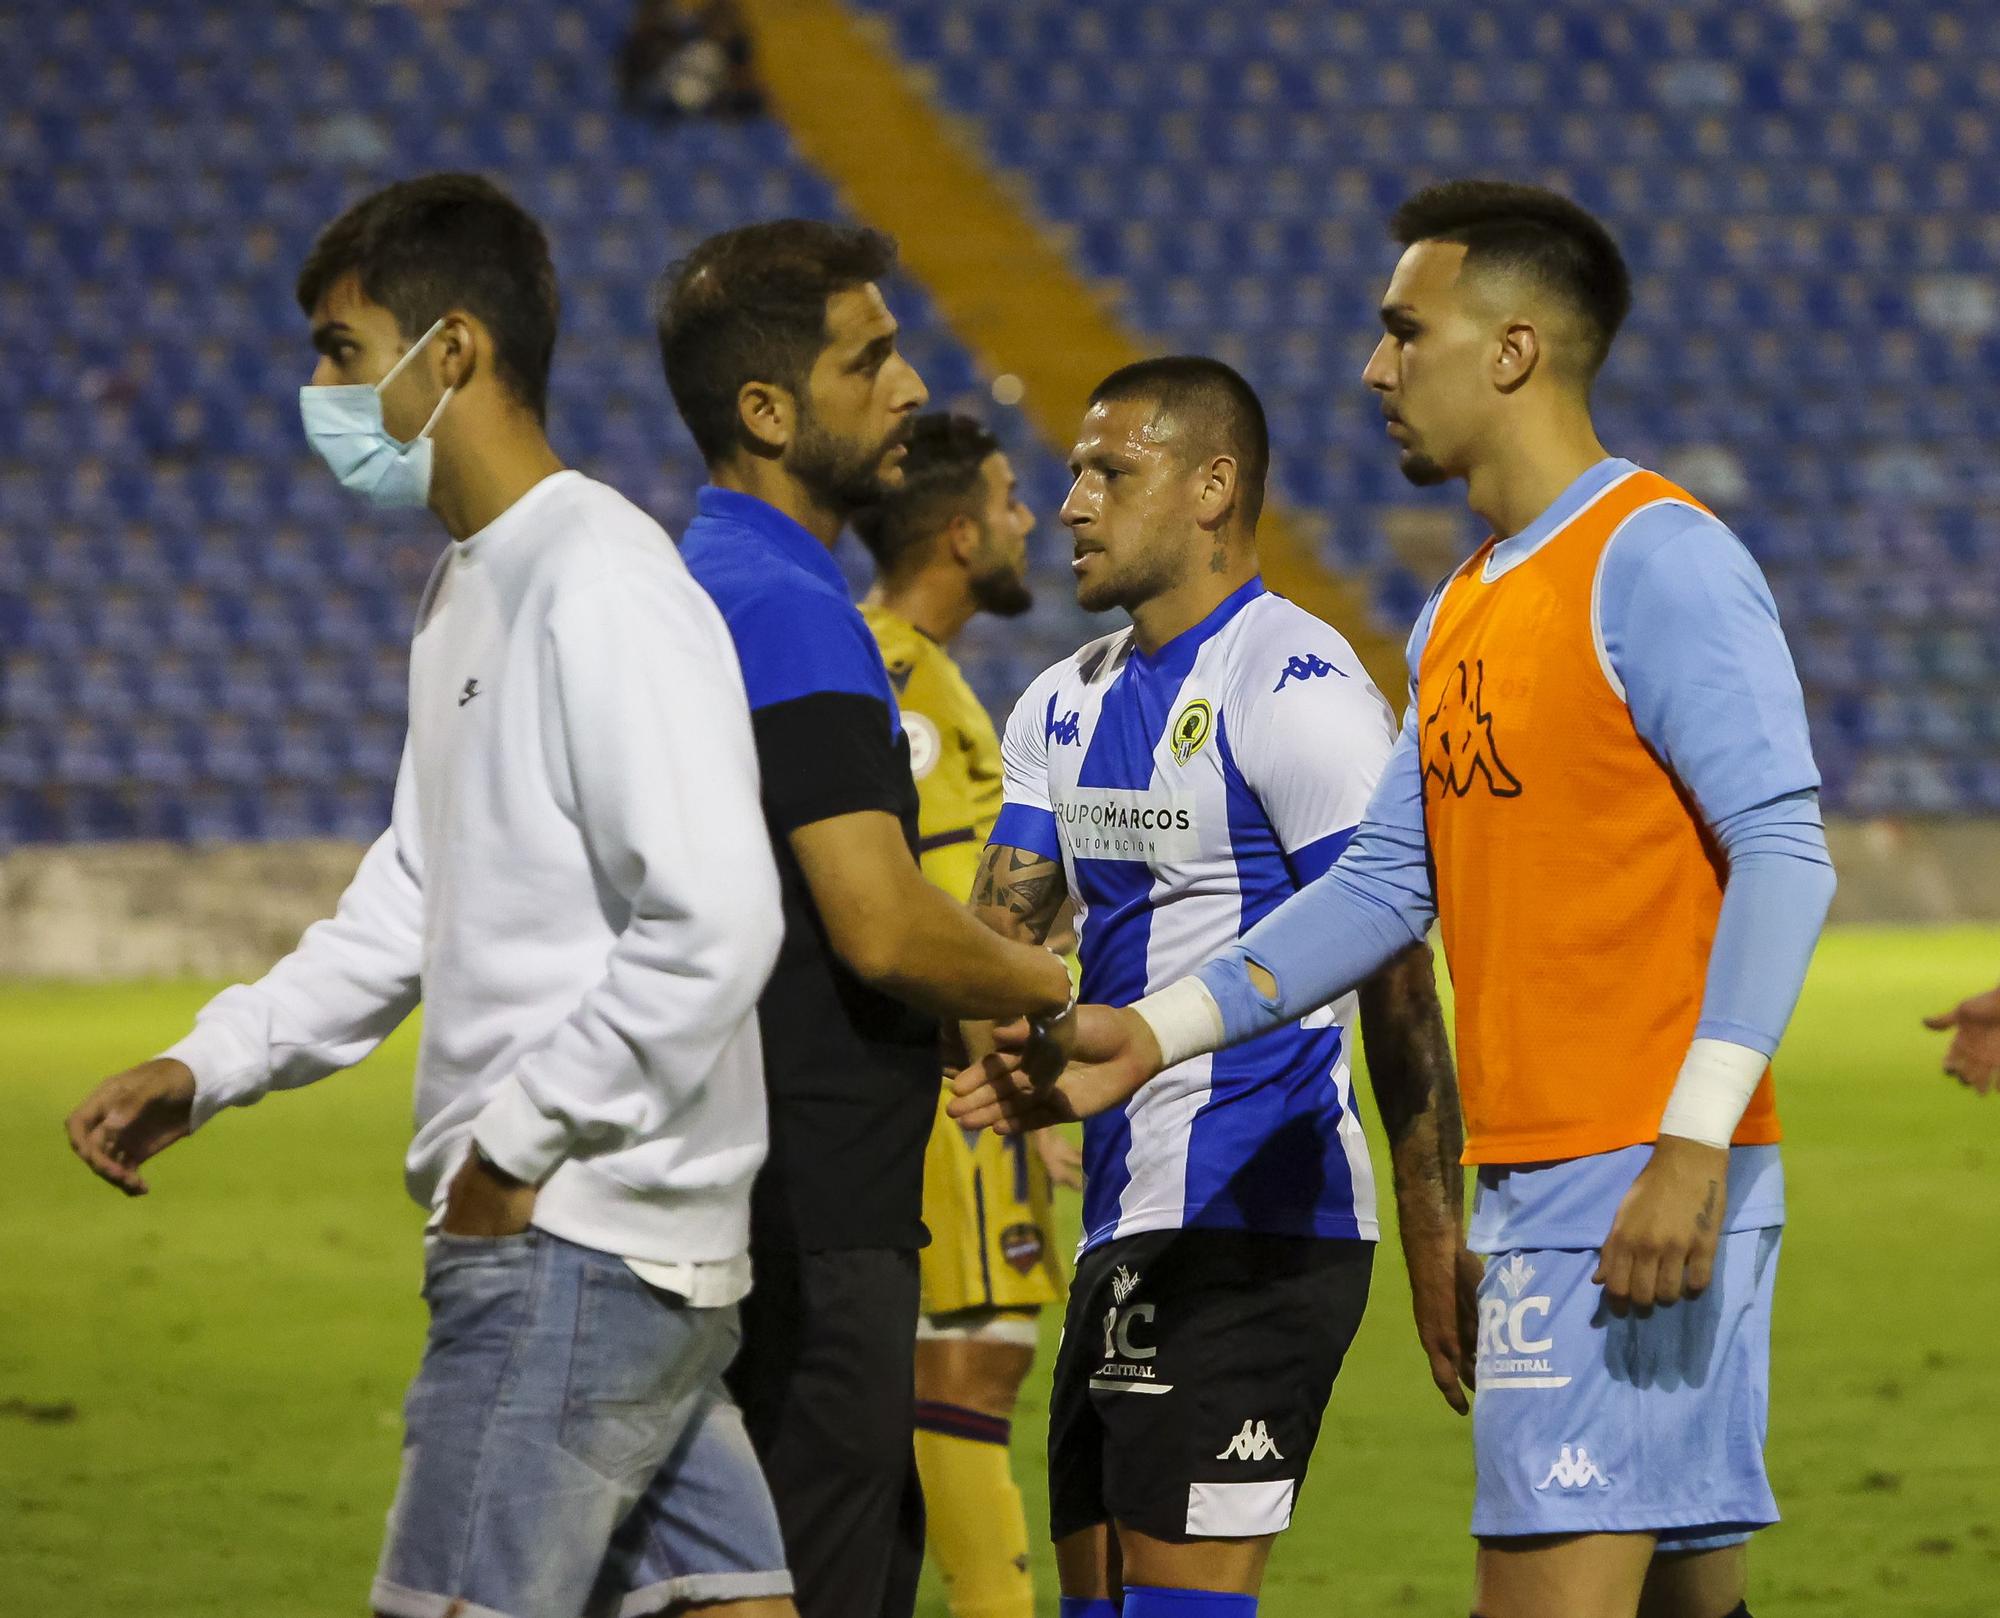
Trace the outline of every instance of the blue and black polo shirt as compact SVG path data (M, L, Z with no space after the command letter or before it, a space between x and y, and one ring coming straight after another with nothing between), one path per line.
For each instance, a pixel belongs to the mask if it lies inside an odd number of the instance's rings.
M791 518L752 495L706 487L681 542L682 557L728 623L741 664L761 769L763 806L781 878L786 937L759 1009L771 1122L771 1150L753 1196L753 1241L761 1245L817 1249L922 1246L922 1161L939 1090L937 1021L866 985L836 956L788 840L792 830L835 816L873 809L897 816L915 860L919 803L897 705L880 652L827 548Z

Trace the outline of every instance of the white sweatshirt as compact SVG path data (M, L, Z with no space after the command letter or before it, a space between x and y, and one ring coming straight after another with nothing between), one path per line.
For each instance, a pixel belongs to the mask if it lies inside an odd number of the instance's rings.
M223 990L170 1052L196 1074L195 1122L359 1062L424 999L407 1187L421 1204L437 1208L473 1137L493 1163L540 1186L534 1224L576 1242L654 1265L727 1265L748 1252L748 1196L768 1140L756 1003L781 944L782 922L744 688L727 626L659 526L612 489L567 470L546 479L481 532L452 546L428 588L411 657L409 730L388 831L368 850L333 919L320 922L259 982Z

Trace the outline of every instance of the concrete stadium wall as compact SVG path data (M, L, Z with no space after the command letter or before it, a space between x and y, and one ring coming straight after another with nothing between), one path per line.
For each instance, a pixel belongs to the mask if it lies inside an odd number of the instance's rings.
M251 978L290 948L306 925L330 912L362 853L357 846L333 841L200 848L144 843L20 848L0 856L0 979L114 980L158 977ZM1840 922L1926 924L2000 921L2000 820L1836 822L1829 831L1841 882L1833 919Z

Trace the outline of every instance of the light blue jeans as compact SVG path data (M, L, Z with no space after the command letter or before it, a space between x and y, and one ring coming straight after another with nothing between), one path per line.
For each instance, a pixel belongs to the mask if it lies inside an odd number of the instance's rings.
M423 1359L406 1401L403 1465L371 1601L378 1612L402 1618L638 1618L689 1604L786 1595L792 1590L774 1508L739 1414L720 1380L740 1340L735 1307L701 1310L640 1280L621 1259L535 1230L503 1239L427 1236L424 1292L432 1317Z

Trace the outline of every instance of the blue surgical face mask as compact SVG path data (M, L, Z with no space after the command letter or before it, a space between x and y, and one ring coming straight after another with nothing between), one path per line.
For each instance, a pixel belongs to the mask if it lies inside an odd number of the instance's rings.
M385 507L420 507L427 503L433 468L432 431L456 388L447 388L418 436L406 444L390 435L383 424L381 393L444 326L441 318L407 351L380 383L301 387L301 415L307 440L344 486Z

